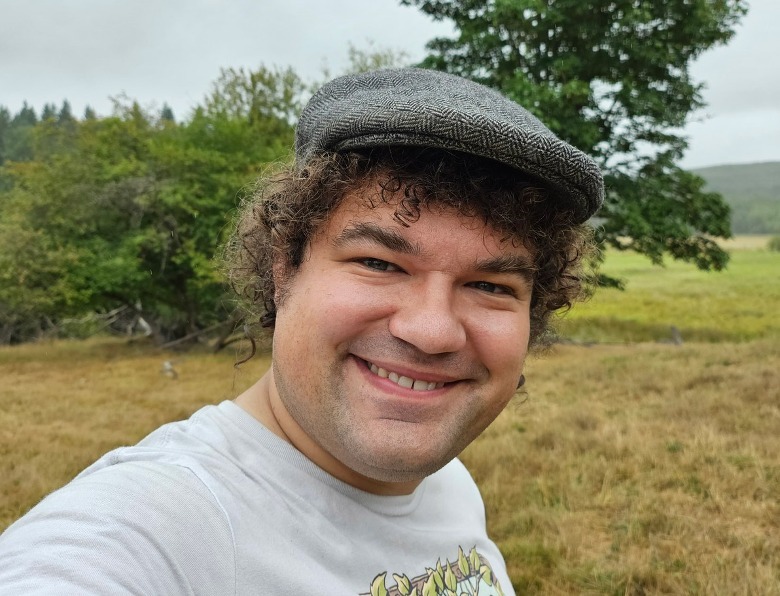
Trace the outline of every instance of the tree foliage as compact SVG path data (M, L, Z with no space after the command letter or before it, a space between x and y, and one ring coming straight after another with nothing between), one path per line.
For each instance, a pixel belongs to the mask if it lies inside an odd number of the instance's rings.
M98 119L92 112L82 121L75 119L66 101L56 113L50 108L41 122L27 105L13 118L0 110L0 138L4 143L6 160L0 169L0 314L0 342L23 341L69 317L126 307L144 318L160 342L182 336L228 318L230 309L215 257L228 222L243 189L257 177L263 165L287 156L293 143L293 123L303 86L292 72L261 69L254 72L225 70L206 100L184 123L176 124L168 107L155 114L124 98L115 99L113 116Z
M703 191L703 180L676 165L688 145L680 130L703 104L701 84L691 80L690 65L703 51L729 40L746 9L744 0L401 0L402 4L415 6L435 19L451 21L457 31L454 37L433 39L428 45L430 53L423 65L467 77L498 89L529 109L560 136L596 158L604 172L608 191L597 229L601 242L621 249L636 249L660 264L664 254L692 262L705 269L721 269L727 262L727 255L712 238L730 236L728 207L719 195Z

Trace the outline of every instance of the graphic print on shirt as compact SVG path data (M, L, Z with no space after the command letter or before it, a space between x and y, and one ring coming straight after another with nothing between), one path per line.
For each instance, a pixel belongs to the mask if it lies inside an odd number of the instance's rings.
M467 557L459 545L456 563L450 563L448 559L443 566L439 559L434 568L426 568L426 573L410 580L406 575L391 574L397 584L388 588L386 584L387 571L379 574L373 579L369 592L361 593L361 596L505 596L486 558L473 547Z

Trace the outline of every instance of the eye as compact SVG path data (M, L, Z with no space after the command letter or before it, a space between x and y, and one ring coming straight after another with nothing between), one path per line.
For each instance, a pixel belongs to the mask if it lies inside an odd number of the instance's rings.
M505 286L488 282L483 281L473 282L467 285L483 292L494 294L514 295L514 292L509 288Z
M359 261L368 268L373 270L380 271L400 271L400 268L386 261L380 259L372 258L364 258Z

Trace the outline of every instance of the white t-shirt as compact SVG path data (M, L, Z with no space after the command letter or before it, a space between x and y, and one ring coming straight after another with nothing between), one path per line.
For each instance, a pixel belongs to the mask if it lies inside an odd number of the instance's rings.
M51 494L0 536L0 594L202 594L206 595L255 594L377 595L382 594L443 594L450 587L457 595L479 587L480 596L514 593L499 551L486 535L483 503L472 478L457 459L423 481L411 495L387 497L364 492L333 478L231 401L201 409L188 420L164 425L135 446L112 450L63 488Z

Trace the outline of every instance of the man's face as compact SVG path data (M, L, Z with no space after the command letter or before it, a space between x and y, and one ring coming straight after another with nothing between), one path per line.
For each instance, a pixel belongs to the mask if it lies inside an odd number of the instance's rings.
M274 337L272 398L289 414L286 432L294 444L320 466L343 478L340 468L380 483L414 483L446 464L486 428L503 409L516 390L528 346L531 291L531 258L527 249L477 220L441 208L424 208L418 221L405 228L393 218L396 204L368 206L361 192L348 195L313 239L301 267L284 284L285 290L278 306Z

